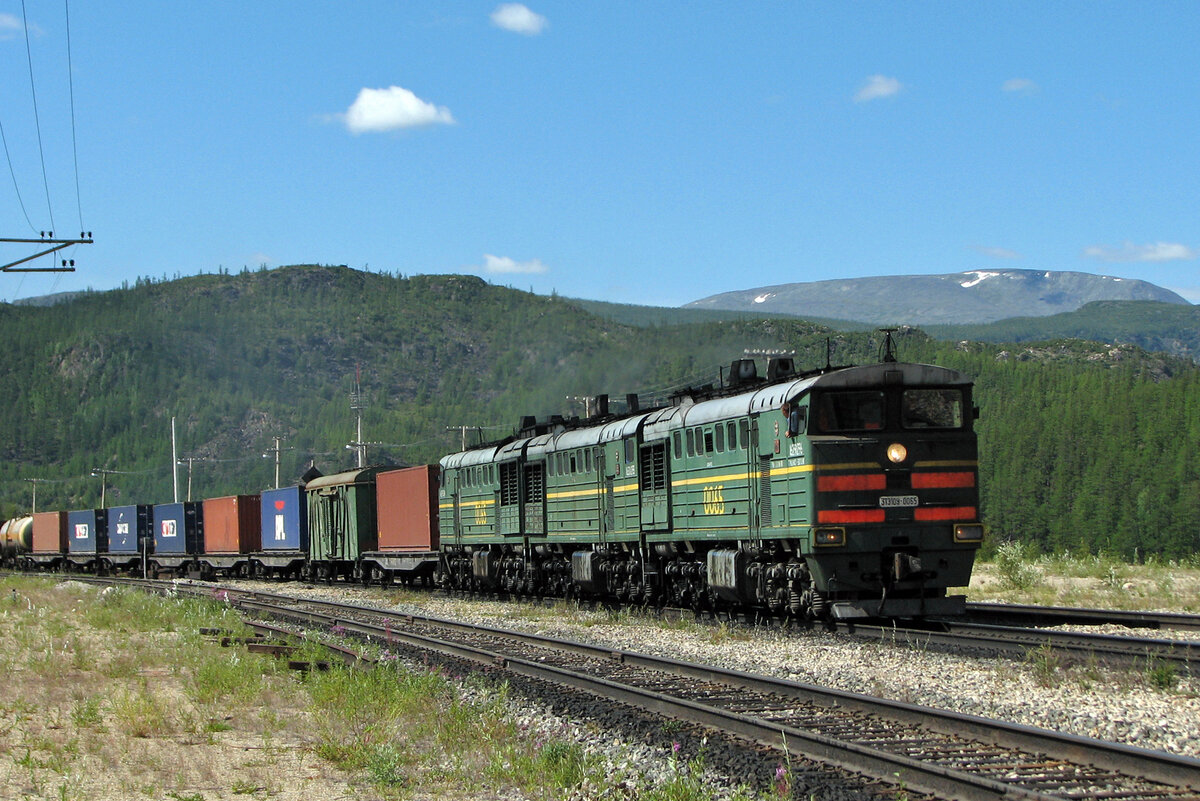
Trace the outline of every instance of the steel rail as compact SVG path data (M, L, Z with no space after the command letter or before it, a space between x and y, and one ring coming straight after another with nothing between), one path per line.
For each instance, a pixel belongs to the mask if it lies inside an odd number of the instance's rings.
M905 787L946 798L982 801L997 799L1052 799L1056 796L1033 792L984 777L974 776L900 755L836 739L817 733L769 722L661 693L580 673L549 664L499 654L484 649L382 626L354 622L328 613L278 609L273 602L255 601L236 602L241 606L309 624L338 625L363 637L396 642L556 685L570 687L670 717L709 726L779 750L797 752L809 758L891 784L902 782ZM595 648L609 658L625 653ZM592 647L575 644L585 650Z
M853 636L883 642L916 646L965 647L1023 657L1031 651L1045 647L1086 658L1093 656L1108 662L1148 666L1161 662L1175 664L1192 673L1200 673L1200 641L1174 640L1082 632L1074 632L945 621L946 631L858 624L846 624L838 628Z
M1112 624L1138 628L1190 631L1200 631L1200 615L1181 613L1096 609L992 603L968 602L966 606L966 617L973 622L1039 627L1066 625L1101 625Z
M671 716L708 725L782 749L802 742L805 755L888 783L900 778L906 786L955 798L1061 798L1070 791L1047 793L1011 784L1022 781L1060 786L1070 781L1069 765L1080 766L1084 783L1125 778L1157 783L1161 789L1134 789L1105 796L1134 798L1200 796L1200 760L894 701L630 652L428 617L321 600L162 581L157 589L210 597L216 595L239 607L309 625L340 626L345 632L387 643L400 642L557 684L565 684ZM630 685L466 644L448 642L403 629L413 625L446 628L575 653L595 660L615 662L753 692L768 693L815 704L829 710L846 709L948 735L1031 752L1042 772L1026 778L1004 776L1002 781L805 729ZM1043 755L1067 764L1069 773L1047 773ZM329 610L322 612L278 608L280 604ZM381 619L375 624L353 619L354 614ZM1087 769L1114 772L1113 776L1087 775Z
M350 619L350 613L380 616L394 624L446 627L464 632L481 633L690 678L724 684L729 687L779 695L832 708L852 709L946 734L1049 755L1053 759L1119 772L1192 792L1200 790L1200 760L910 704L631 652L416 615L390 614L380 609L283 597L283 601L329 609L320 613L289 610L286 615L337 625L362 636L390 642L401 641L484 664L501 666L519 674L576 686L657 711L730 731L778 748L787 742L804 744L805 754L890 782L898 773L907 786L959 798L1062 797L1036 792L860 744L846 742L818 733L594 677L575 678L561 668L406 631L400 625L364 623ZM261 595L248 604L265 610L274 605L264 602ZM951 788L948 782L966 782Z

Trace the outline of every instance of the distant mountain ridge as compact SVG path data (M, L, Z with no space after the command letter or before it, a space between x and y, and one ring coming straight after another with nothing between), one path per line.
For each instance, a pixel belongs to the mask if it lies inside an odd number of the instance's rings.
M1144 281L1068 271L1002 270L973 270L960 273L842 279L785 284L721 293L686 304L684 308L753 311L860 321L875 324L906 324L915 325L987 323L1011 317L1039 317L1073 311L1091 302L1143 300L1192 305L1174 292Z

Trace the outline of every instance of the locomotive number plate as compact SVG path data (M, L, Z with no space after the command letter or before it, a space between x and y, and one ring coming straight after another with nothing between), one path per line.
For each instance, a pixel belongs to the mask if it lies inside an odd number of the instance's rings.
M903 496L884 496L880 497L879 502L880 507L887 508L905 508L918 506L919 501L917 496L913 495L905 495Z

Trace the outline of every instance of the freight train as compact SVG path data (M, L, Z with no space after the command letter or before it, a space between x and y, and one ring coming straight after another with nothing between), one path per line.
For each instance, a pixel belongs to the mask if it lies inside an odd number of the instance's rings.
M209 578L225 575L384 584L418 581L460 591L604 599L715 610L752 610L800 619L907 618L960 613L965 599L946 590L966 586L985 531L979 516L978 463L971 380L953 369L896 361L889 350L881 363L796 373L789 358L771 359L762 378L753 359L736 360L720 386L682 392L664 404L641 411L633 395L622 414L610 414L602 397L596 414L584 420L524 421L515 436L444 456L438 465L399 469L368 468L308 479L303 485L199 502L40 514L7 523L0 535L5 562L42 570L174 572Z

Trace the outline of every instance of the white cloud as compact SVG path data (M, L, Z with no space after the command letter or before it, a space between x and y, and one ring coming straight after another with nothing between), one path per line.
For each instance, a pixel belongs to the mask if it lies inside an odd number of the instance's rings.
M872 75L867 79L867 83L858 90L854 97L855 102L865 102L897 95L904 87L897 79L880 75Z
M11 39L16 37L17 33L23 29L20 20L16 17L10 14L4 13L0 13L0 40Z
M1004 82L1001 87L1003 92L1031 94L1036 92L1039 87L1032 80L1021 78L1012 78Z
M455 120L448 108L436 106L417 97L412 91L394 85L384 89L362 88L354 102L343 115L338 115L343 121L351 133L378 132L437 124L454 124Z
M490 273L512 273L539 274L548 272L548 267L537 259L524 262L518 262L508 257L499 257L489 254L484 254L484 261L483 269Z
M974 249L985 255L995 259L1019 259L1023 258L1022 254L1010 249L1001 247L978 246Z
M492 23L502 29L528 36L534 36L539 34L544 30L548 23L545 17L532 11L524 5L519 3L505 3L497 7L490 16Z
M1137 245L1127 241L1120 246L1098 245L1086 247L1083 252L1084 256L1108 262L1160 262L1190 260L1200 257L1200 251L1182 244L1161 242L1144 245Z

